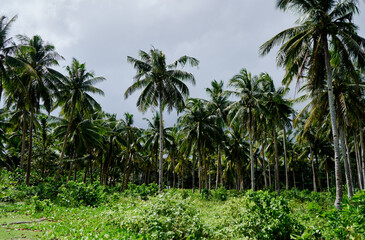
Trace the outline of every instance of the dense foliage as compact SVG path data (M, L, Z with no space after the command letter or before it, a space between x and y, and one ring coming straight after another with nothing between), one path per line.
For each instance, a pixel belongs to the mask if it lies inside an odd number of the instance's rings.
M262 45L260 51L264 56L279 44L278 64L286 69L281 86L276 86L270 75L264 72L254 76L245 67L224 81L213 81L206 89L208 99L189 97L189 87L185 82L195 83L195 76L183 67L197 67L200 61L185 55L168 65L162 50L139 51L139 59L129 56L127 60L136 71L134 81L123 95L127 97L141 89L137 104L140 111L153 110L153 119L146 119L146 128L135 127L133 115L126 112L121 119L115 114L106 113L94 98L95 94L104 95L103 91L94 85L106 79L87 69L85 64L73 58L65 73L54 70L64 59L53 46L38 35L10 37L9 32L17 18L0 17L0 192L1 211L5 216L22 215L45 216L53 221L43 225L34 224L29 226L43 231L43 238L97 238L207 239L237 238L260 239L364 239L365 141L365 39L358 35L352 16L358 12L358 0L277 0L277 6L283 10L291 10L301 15L296 26L283 31ZM175 110L180 114L174 126L165 126L163 119L165 111ZM298 90L300 96L293 100L288 97L289 85L294 79L303 83ZM307 104L299 113L294 110L294 104L300 102ZM52 115L54 109L61 109L58 116ZM342 197L345 189L348 196Z
M44 217L51 221L21 225L22 229L41 230L39 236L43 239L55 238L62 239L94 238L103 239L140 239L263 239L361 239L365 237L364 216L365 195L363 191L359 192L350 200L346 200L341 211L337 211L332 205L334 194L329 192L317 193L306 190L302 191L295 189L283 191L281 196L269 191L254 191L239 192L222 188L211 191L211 198L201 198L198 193L185 190L175 189L166 190L162 193L157 195L159 185L153 184L146 186L131 186L128 191L121 193L116 189L110 188L98 188L97 185L86 187L72 181L59 187L56 191L48 190L48 198L39 197L42 192L45 197L44 187L35 188L26 186L11 188L6 188L3 181L1 187L1 202L7 201L11 198L17 201L10 203L0 203L1 220L10 219L7 223L14 222L19 217L31 214L33 219L38 219ZM19 225L6 225L9 231L19 228ZM223 201L220 197L223 191L226 195ZM28 194L19 195L19 190ZM0 237L3 231L0 227Z

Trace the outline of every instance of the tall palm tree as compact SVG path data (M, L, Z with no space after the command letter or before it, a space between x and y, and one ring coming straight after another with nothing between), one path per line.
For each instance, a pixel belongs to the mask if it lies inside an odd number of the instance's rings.
M264 99L265 105L265 110L269 113L267 116L271 124L273 135L274 144L275 150L275 175L276 189L279 195L280 191L280 186L278 168L278 158L277 139L276 135L277 131L277 126L283 128L283 138L284 156L285 176L286 182L286 189L288 189L289 182L288 181L288 172L286 150L286 128L291 126L289 116L294 112L292 108L292 104L289 100L284 98L286 93L286 89L282 88L275 89L274 83L271 77L267 73L263 73L260 77Z
M6 77L7 73L6 61L10 58L11 58L9 54L13 52L15 49L14 45L12 41L12 38L9 38L8 35L10 28L11 24L16 20L17 16L15 16L9 20L5 16L1 16L0 19L0 100L1 100L3 88L3 78Z
M32 142L33 130L34 114L40 112L41 102L46 110L46 111L50 112L52 108L53 102L52 94L55 90L55 77L61 75L50 67L58 65L58 60L63 58L55 51L54 46L44 42L40 36L36 35L31 38L24 36L18 36L21 43L21 46L16 54L18 60L22 62L23 66L25 67L24 76L26 80L23 85L23 93L26 99L25 101L29 106L30 111L29 138L29 144L27 164L27 169L26 184L29 184L32 153Z
M228 106L228 107L232 121L235 121L236 118L243 119L248 126L250 150L251 174L251 187L255 192L255 165L253 149L253 127L258 111L261 107L262 93L260 87L260 82L258 76L253 76L244 68L239 72L241 73L235 75L229 82L229 86L236 88L234 91L229 92L240 98Z
M354 59L361 65L365 65L365 39L359 36L356 31L357 27L352 21L353 14L358 13L357 0L277 0L277 6L281 9L285 10L289 9L299 13L301 17L298 21L299 25L295 27L285 30L275 36L260 47L261 54L266 55L276 45L282 45L279 51L277 60L279 65L286 66L291 70L295 69L298 76L301 77L304 72L308 72L308 77L313 78L322 79L326 78L330 111L332 132L334 146L336 189L336 196L335 205L337 209L341 208L341 203L343 195L342 190L342 185L338 131L336 121L335 103L332 84L332 69L330 61L331 57L329 48L333 48L349 72L354 75L356 74L353 63Z
M212 145L222 136L222 129L216 125L216 116L212 114L211 110L207 108L207 106L203 100L194 98L192 98L187 100L187 106L183 115L178 120L181 127L181 130L184 134L183 142L182 144L188 153L192 152L194 146L199 158L199 167L203 164L204 172L204 178L205 188L208 188L206 156L207 156L206 151L207 149L211 149ZM200 191L201 193L201 186Z
M208 107L212 109L217 118L217 124L220 128L224 129L227 118L228 113L227 108L230 103L228 99L229 95L229 92L223 90L224 85L223 81L218 82L215 80L211 82L211 88L206 88L206 91L211 99L208 103ZM217 145L217 154L218 154L217 158L216 185L216 190L218 187L218 183L223 184L222 179L221 159L222 151L222 146L221 141L218 141Z
M174 107L179 113L184 108L184 100L189 94L188 88L184 83L184 81L189 81L195 85L195 79L193 74L177 69L179 66L184 67L187 63L193 66L198 66L199 62L197 59L188 56L184 56L167 66L165 56L159 49L152 48L148 53L141 50L139 53L140 60L129 56L127 57L127 61L131 63L138 73L134 76L135 82L125 91L125 98L129 97L135 91L143 88L143 90L137 101L137 107L144 112L150 107L159 107L160 121L160 132L159 167L159 185L160 191L162 191L163 185L163 110L166 105L170 112Z
M106 79L102 77L95 77L93 73L86 70L85 63L80 63L77 59L73 58L71 66L67 66L66 69L68 73L68 77L59 77L60 81L58 83L58 90L56 94L57 99L56 106L62 106L62 114L64 114L69 118L69 122L67 130L65 134L62 150L59 160L59 164L56 178L56 182L59 178L62 168L64 155L67 141L70 131L75 111L83 115L94 111L94 109L100 109L101 107L97 102L89 93L104 95L104 92L100 89L93 86L93 85Z

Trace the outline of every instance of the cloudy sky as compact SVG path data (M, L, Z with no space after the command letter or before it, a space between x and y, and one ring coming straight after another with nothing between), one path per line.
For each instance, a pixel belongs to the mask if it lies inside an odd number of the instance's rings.
M39 35L46 41L54 45L56 49L66 60L59 63L63 67L71 63L72 57L86 63L87 69L94 71L95 75L106 77L106 81L97 85L106 93L104 97L95 96L106 112L117 114L118 118L122 118L124 112L134 113L136 125L142 127L146 125L143 117L151 118L150 111L144 114L139 113L135 105L139 92L134 93L131 97L125 100L123 95L128 86L132 84L135 71L131 65L126 62L127 56L138 57L138 50L148 51L152 46L164 52L169 63L184 55L193 56L200 61L199 69L185 68L196 76L196 86L190 86L191 97L206 98L205 88L209 87L212 80L222 80L226 82L243 67L253 74L268 72L274 79L278 87L284 72L277 67L275 62L276 50L263 58L258 55L259 46L279 32L293 25L298 16L276 9L274 0L109 0L0 0L0 14L10 17L18 14L18 18L12 26L11 35L24 34L28 36ZM360 15L355 18L355 22L360 28L360 35L365 37L365 12L365 3L360 1ZM171 126L176 120L176 112L165 116L166 123Z

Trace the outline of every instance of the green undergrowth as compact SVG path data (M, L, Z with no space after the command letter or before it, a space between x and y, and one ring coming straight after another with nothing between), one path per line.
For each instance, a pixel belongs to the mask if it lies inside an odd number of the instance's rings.
M0 235L0 239L7 239L24 237L30 239L183 239L365 239L365 192L358 191L351 200L344 199L342 210L338 212L333 206L334 197L332 193L325 192L319 193L295 190L283 191L280 196L271 191L243 192L227 190L222 187L216 190L203 189L202 194L190 190L170 189L159 194L157 184L136 186L130 184L127 190L121 193L116 189L103 187L97 183L92 185L85 185L81 183L70 182L53 188L51 184L46 183L42 186L30 187L11 185L1 187L0 218L0 223L10 223L20 218L33 220L46 218L46 221L23 224L7 225L1 227L0 234L8 233L9 236ZM11 236L19 233L24 235Z

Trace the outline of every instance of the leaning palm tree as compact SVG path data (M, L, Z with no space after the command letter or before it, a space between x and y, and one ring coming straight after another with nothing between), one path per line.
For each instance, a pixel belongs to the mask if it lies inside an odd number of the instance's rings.
M334 143L335 171L336 183L336 199L334 204L338 210L341 208L341 203L343 195L342 190L342 185L338 131L336 121L336 116L335 103L332 85L332 69L330 61L331 55L329 48L334 49L336 53L349 72L355 76L356 72L354 67L353 60L357 61L361 65L365 65L365 39L359 36L356 31L357 27L352 21L353 14L358 13L358 0L352 0L277 0L277 6L284 10L289 9L299 13L301 17L298 21L299 25L295 27L285 30L275 36L260 47L261 54L265 55L270 52L275 45L281 45L277 59L279 65L286 66L289 71L295 70L295 74L300 78L307 72L309 79L318 79L319 82L326 77L333 139Z
M185 55L167 66L165 56L159 49L152 48L148 53L141 50L139 53L140 60L128 56L127 61L131 63L137 72L136 76L134 77L135 81L126 91L124 97L128 97L137 90L143 88L143 90L137 101L137 107L144 112L150 107L159 107L160 121L160 132L159 167L159 187L161 192L163 185L163 115L163 110L166 105L170 112L174 107L179 112L184 108L184 100L189 94L188 88L184 83L184 81L189 81L195 85L195 79L193 74L177 69L178 66L184 67L188 63L192 66L198 66L199 61L196 59Z
M104 92L100 89L93 86L94 84L106 80L102 77L95 77L93 73L86 70L85 63L80 63L77 59L73 58L71 66L67 66L66 69L68 73L68 77L61 77L58 83L58 90L56 94L57 99L56 106L62 106L62 111L61 113L67 116L69 121L67 130L65 134L62 150L59 160L59 164L56 178L56 182L59 178L62 168L63 160L68 136L70 132L73 119L75 111L83 115L94 112L94 109L99 109L101 108L97 101L92 97L89 93L104 95Z

